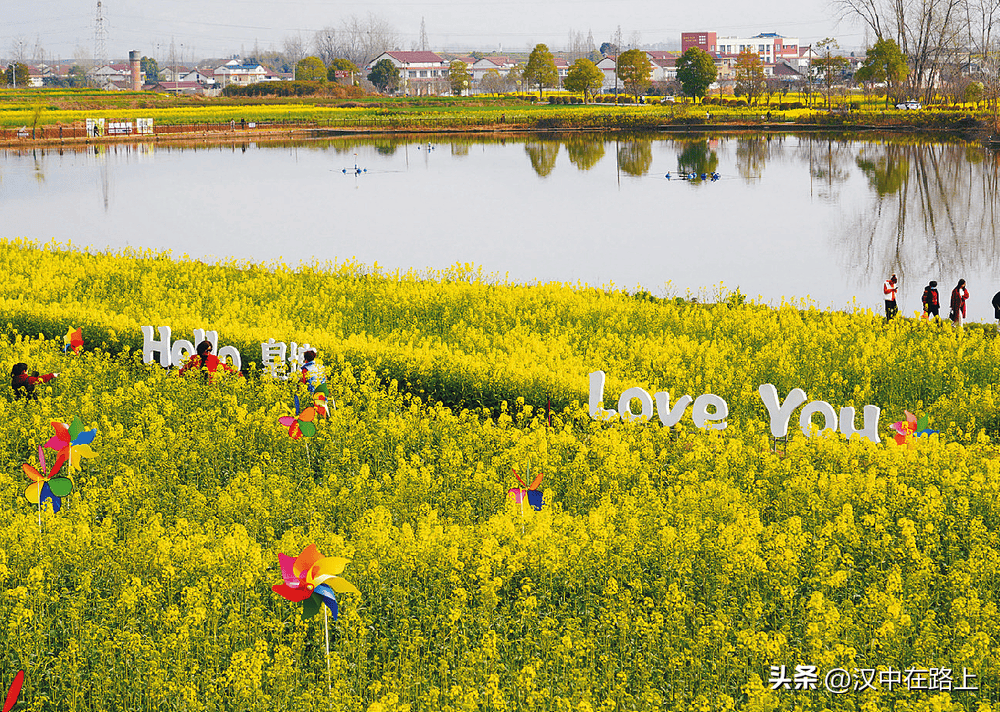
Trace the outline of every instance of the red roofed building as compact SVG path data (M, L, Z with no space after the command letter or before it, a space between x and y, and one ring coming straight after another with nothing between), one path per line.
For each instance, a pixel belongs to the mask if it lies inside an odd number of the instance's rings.
M405 95L423 95L444 93L451 90L448 84L449 64L442 57L431 51L389 51L381 54L371 61L367 67L368 72L380 61L387 58L396 66L400 73L400 92Z

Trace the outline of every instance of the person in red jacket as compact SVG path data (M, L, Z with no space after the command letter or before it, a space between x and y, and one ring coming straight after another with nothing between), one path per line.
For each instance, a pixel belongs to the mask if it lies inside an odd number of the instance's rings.
M955 289L952 291L950 304L951 312L950 317L955 326L961 326L966 316L966 302L969 297L969 292L966 286L966 280L960 279Z
M897 291L897 277L893 273L892 276L884 282L883 288L885 299L885 312L887 321L893 318L898 312L896 299Z
M52 373L41 375L36 371L29 375L27 372L28 368L27 363L17 363L12 367L11 378L11 384L14 394L15 399L37 400L37 395L35 392L35 387L38 382L47 383L58 376L58 373Z
M179 376L188 373L201 372L206 382L212 382L214 374L221 372L235 374L239 373L212 353L212 345L210 341L205 340L197 345L197 353L189 358L179 372Z

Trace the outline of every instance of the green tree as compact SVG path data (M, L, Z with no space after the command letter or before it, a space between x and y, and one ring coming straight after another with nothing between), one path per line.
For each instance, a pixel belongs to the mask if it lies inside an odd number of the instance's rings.
M527 85L536 85L539 92L539 97L541 100L543 87L553 87L557 85L559 80L558 71L553 56L545 44L537 44L531 53L523 72L523 79Z
M479 84L481 91L491 94L500 94L507 90L507 83L504 77L500 75L499 71L495 69L489 69L483 76Z
M400 72L394 63L390 59L386 58L376 63L366 78L380 91L385 92L397 89L400 79Z
M24 63L16 62L7 66L4 76L6 86L27 87L30 80L29 69Z
M964 102L978 104L983 101L985 94L985 88L983 82L974 81L967 85L963 92L962 98Z
M460 59L456 59L451 62L449 66L449 78L452 94L456 96L461 96L463 91L469 89L472 84L472 77L468 70L468 65Z
M603 72L591 61L587 59L578 59L569 68L564 84L564 88L572 92L581 92L585 103L589 93L590 97L601 88L604 79Z
M325 81L327 77L327 69L320 58L313 56L302 58L296 65L295 72L295 77L296 81Z
M354 76L362 74L360 70L354 63L347 59L343 58L334 58L331 62L327 70L327 77L328 81L337 81L336 72L349 72L353 83Z
M825 87L827 99L827 110L831 107L832 84L840 77L849 63L845 57L833 54L840 46L834 38L825 38L814 44L820 56L811 62L811 69L814 75L819 78Z
M676 63L677 77L685 94L692 97L703 97L717 76L717 69L713 58L706 52L696 47L692 47L683 53Z
M157 59L145 56L144 56L140 60L140 69L145 75L147 82L156 82L159 78L159 71Z
M649 85L652 72L652 63L645 51L637 49L632 49L624 52L617 58L616 70L618 77L622 81L627 92L638 98Z
M874 45L867 50L865 63L855 72L855 81L873 84L885 82L886 86L886 106L889 106L890 98L894 93L894 89L909 73L908 62L894 39L877 40Z
M69 71L69 83L71 87L83 87L87 86L87 79L85 70L79 65L73 65Z
M764 70L758 53L754 52L751 48L747 48L738 55L734 68L735 92L736 96L746 96L749 104L756 104L766 85Z

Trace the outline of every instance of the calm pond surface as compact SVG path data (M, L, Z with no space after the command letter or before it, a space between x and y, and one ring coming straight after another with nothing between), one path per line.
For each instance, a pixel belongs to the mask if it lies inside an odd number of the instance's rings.
M658 296L693 293L712 300L720 285L776 305L784 298L809 298L823 308L882 307L881 283L893 270L900 277L900 311L912 315L928 280L937 280L944 305L959 277L968 280L970 320L993 321L992 295L1000 289L998 156L976 145L875 137L858 139L789 135L725 135L687 139L657 135L622 137L577 135L499 139L446 136L342 139L188 147L167 144L0 151L0 237L66 242L95 249L142 247L207 259L232 257L260 262L358 261L386 269L440 269L467 262L515 282L576 282L647 290ZM719 180L679 180L678 173L719 173Z

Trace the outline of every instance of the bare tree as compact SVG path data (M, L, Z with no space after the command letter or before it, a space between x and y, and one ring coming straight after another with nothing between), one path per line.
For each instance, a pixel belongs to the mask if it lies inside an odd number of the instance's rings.
M343 21L340 36L340 56L351 61L359 67L364 68L374 59L384 52L398 47L399 35L388 21L370 12L365 18L354 15Z
M962 3L981 0L832 0L843 18L859 18L873 33L878 40L894 39L910 63L909 84L911 93L929 93L943 66L956 58L960 44L966 39L967 14Z
M283 52L290 64L295 65L306 56L306 47L301 35L295 35L293 36L286 36L283 40Z
M340 39L337 29L333 27L328 26L320 30L316 31L313 40L315 54L323 61L325 65L329 66L333 60L339 57L339 51Z

